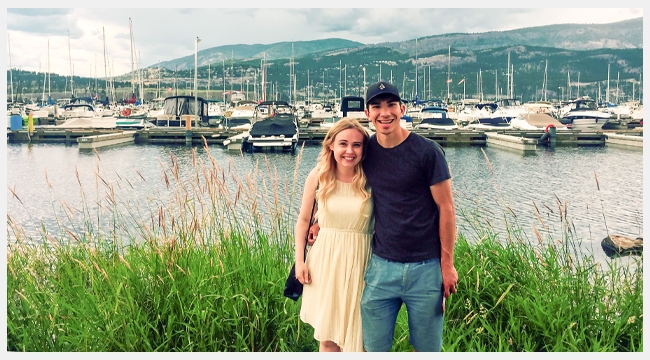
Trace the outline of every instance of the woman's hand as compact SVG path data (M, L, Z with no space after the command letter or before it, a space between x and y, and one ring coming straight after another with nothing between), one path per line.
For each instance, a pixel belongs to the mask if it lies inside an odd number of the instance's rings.
M296 278L301 284L310 284L311 280L308 269L305 263L303 262L299 262L301 263L296 262L295 266L295 270Z

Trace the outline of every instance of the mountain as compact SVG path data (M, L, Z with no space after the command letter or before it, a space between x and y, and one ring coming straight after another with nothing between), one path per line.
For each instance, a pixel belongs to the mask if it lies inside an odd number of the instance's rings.
M197 63L201 66L206 66L209 64L216 64L221 65L223 61L228 63L233 60L262 59L266 57L267 60L271 60L283 58L289 58L293 55L297 57L319 52L359 47L365 45L361 43L343 39L334 38L321 40L288 42L282 42L265 45L259 44L249 45L241 44L220 46L198 51L197 54ZM161 62L160 66L172 70L186 70L194 67L194 53L182 58ZM157 64L150 67L157 67Z
M418 52L432 52L446 49L451 45L454 49L472 51L503 47L523 45L528 46L556 48L570 50L592 50L605 48L614 49L643 49L643 18L637 18L608 24L561 24L532 27L503 31L493 31L481 33L456 33L428 36L417 39ZM343 39L324 39L311 41L283 42L265 45L260 44L250 45L241 44L220 46L198 51L197 60L200 67L235 60L263 59L265 55L267 60L290 59L292 55L292 44L294 58L312 54L316 55L362 48L388 48L398 52L411 55L415 53L415 39L374 44L364 44ZM194 67L194 53L184 57L162 62L160 66L172 70L186 70ZM149 67L158 67L157 63Z
M637 18L608 24L559 24L524 28L506 31L493 31L481 33L458 33L429 36L418 39L418 51L431 51L447 49L450 44L454 49L464 50L484 50L492 48L522 45L529 46L556 48L570 50L592 50L605 48L614 49L636 49L643 48L643 18ZM413 53L415 49L415 41L409 41L384 43L374 45L394 49L402 52Z
M224 99L224 94L234 90L246 92L248 98L259 99L262 85L261 61L266 53L265 82L268 98L286 100L290 94L300 100L309 98L336 99L342 95L363 94L364 87L380 78L396 83L408 100L417 93L420 99L431 97L461 99L465 97L503 98L508 77L512 79L515 96L525 101L547 98L557 100L586 95L596 98L604 97L606 90L617 100L641 98L643 65L642 18L608 24L566 24L469 34L447 34L423 37L416 40L367 44L340 39L330 39L296 42L285 42L266 45L229 45L198 51L199 65L197 72L199 94L211 98ZM145 98L192 93L194 79L194 54L162 63L143 69L141 75L145 88ZM31 98L40 99L43 93L43 73L13 70L13 91L18 94L36 93ZM105 97L105 80L74 77L75 93L81 96L98 92L101 99ZM130 73L115 77L118 99L131 96L132 81L137 77ZM52 74L52 88L62 92L69 87L67 76ZM294 81L289 80L293 46ZM7 92L9 96L9 72L7 70Z

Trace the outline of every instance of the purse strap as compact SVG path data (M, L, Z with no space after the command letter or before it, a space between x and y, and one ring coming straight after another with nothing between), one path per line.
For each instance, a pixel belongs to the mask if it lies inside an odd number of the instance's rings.
M317 201L315 196L312 206L312 208L310 218L308 225L307 231L305 237L306 244L305 247L305 258L306 260L307 253L311 245L308 245L308 241L309 233L310 228L313 224L314 211L316 206ZM317 190L318 188L318 184L316 189Z

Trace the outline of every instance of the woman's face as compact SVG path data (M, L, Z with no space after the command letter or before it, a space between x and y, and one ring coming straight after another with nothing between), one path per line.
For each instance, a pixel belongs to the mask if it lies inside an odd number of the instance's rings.
M351 128L342 131L336 135L329 147L333 152L336 163L338 167L345 168L349 167L354 168L361 161L363 153L363 146L364 136L359 130Z

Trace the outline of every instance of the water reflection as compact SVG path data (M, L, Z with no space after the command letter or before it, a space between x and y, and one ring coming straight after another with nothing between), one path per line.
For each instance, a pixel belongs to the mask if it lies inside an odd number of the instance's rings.
M202 146L134 145L104 148L97 151L79 151L77 147L60 144L7 144L7 214L30 234L39 234L42 227L56 231L62 224L72 229L83 229L84 214L97 222L111 217L113 205L133 218L144 217L154 208L168 205L176 183L197 183L212 160L217 164L233 201L236 193L255 185L260 197L257 202L261 211L278 211L278 207L286 214L288 224L296 218L305 177L313 166L320 149L320 145L306 145L302 153L266 153L244 154L230 152L218 146L210 146L211 160ZM583 252L605 260L600 241L609 233L635 238L643 234L642 152L637 150L605 147L559 147L539 150L532 156L489 147L445 147L446 155L451 169L460 232L471 238L476 236L476 226L490 226L503 237L518 236L537 242L539 237L564 241L567 233ZM521 229L517 234L508 234L506 229ZM251 208L236 209L244 216Z

